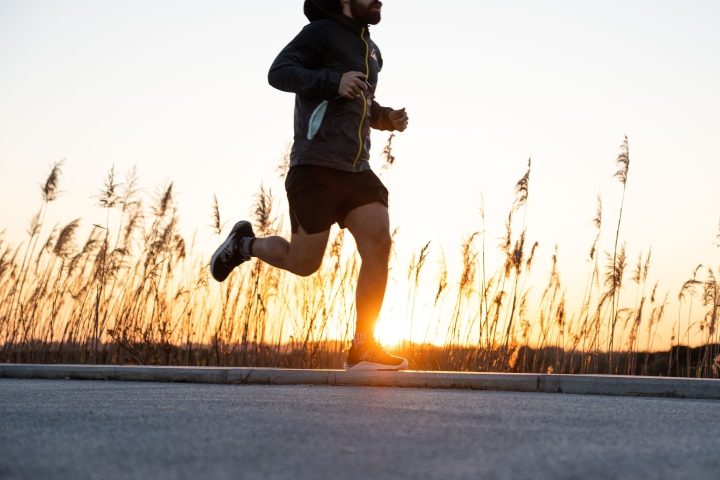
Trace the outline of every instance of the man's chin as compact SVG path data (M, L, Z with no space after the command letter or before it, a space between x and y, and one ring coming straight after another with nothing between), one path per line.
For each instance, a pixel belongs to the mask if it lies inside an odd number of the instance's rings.
M381 20L381 15L379 11L377 12L372 12L368 14L367 19L367 23L371 25L377 25Z
M351 1L351 10L353 18L362 23L373 25L377 25L381 20L381 11L379 7L375 8L363 9L359 7L356 3Z

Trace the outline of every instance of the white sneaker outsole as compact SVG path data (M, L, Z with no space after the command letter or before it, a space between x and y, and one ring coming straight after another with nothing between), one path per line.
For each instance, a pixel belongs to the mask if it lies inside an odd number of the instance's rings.
M350 368L346 362L345 369L349 371L393 371L404 370L408 368L408 363L406 359L403 359L403 362L397 366L387 365L371 362L366 361L362 361L351 367Z

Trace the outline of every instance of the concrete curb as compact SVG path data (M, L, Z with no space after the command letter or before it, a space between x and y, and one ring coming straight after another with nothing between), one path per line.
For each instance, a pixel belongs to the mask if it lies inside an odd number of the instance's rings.
M402 372L348 372L341 370L311 370L264 368L180 367L144 366L74 365L0 364L0 378L99 380L170 382L207 383L216 384L311 385L463 389L599 395L664 397L720 400L720 380L683 378L594 375L567 375L406 371Z

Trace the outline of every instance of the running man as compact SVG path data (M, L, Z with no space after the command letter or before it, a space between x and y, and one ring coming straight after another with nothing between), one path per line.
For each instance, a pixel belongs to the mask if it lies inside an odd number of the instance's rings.
M310 22L280 53L271 66L268 77L270 84L277 89L295 94L294 140L290 155L290 167L285 183L289 205L292 233L290 241L278 236L256 238L249 221L239 221L212 257L210 267L213 278L223 282L234 268L254 256L269 264L302 276L312 275L321 265L332 225L336 223L349 230L355 239L362 262L357 281L356 298L357 321L354 338L345 363L346 370L399 370L408 368L407 360L387 353L374 340L374 330L386 290L391 242L388 209L388 190L369 167L370 128L403 132L407 127L408 117L405 111L380 106L373 98L383 60L378 47L370 38L368 26L380 23L382 2L375 0L304 0L304 12Z

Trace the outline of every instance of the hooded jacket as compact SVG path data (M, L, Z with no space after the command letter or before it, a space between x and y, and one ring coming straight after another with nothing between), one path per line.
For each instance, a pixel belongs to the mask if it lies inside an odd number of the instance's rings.
M290 155L290 166L305 165L318 165L346 171L359 172L369 169L370 129L392 130L392 125L388 118L391 108L380 106L373 98L382 64L380 50L370 38L368 27L342 14L338 0L304 0L304 12L310 23L282 50L273 63L268 74L269 83L279 90L295 93L294 140ZM348 99L338 96L341 75L349 71L365 72L368 88L358 99Z

